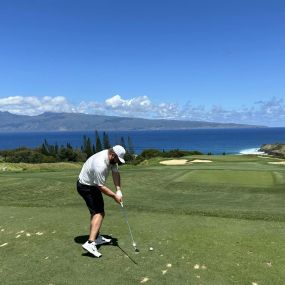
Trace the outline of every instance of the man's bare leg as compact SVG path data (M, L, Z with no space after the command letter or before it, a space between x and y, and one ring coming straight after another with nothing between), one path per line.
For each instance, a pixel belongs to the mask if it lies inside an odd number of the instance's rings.
M102 213L98 213L94 215L91 217L90 226L89 241L95 241L95 240L100 229L104 218L105 214L103 211Z

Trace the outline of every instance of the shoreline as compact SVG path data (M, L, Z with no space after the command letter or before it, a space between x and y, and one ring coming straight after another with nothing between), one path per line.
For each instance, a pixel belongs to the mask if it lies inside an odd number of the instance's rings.
M268 155L264 152L259 150L261 149L259 148L250 148L248 149L244 149L239 152L238 155Z

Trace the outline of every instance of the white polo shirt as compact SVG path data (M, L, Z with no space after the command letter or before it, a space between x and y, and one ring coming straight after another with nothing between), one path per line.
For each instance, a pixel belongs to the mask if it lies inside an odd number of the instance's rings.
M88 158L89 159L85 162L79 175L79 182L82 184L93 186L98 185L96 186L101 186L105 185L106 180L109 174L110 169L114 172L118 172L118 167L115 163L115 165L110 164L108 154L108 150L106 149L95 154Z

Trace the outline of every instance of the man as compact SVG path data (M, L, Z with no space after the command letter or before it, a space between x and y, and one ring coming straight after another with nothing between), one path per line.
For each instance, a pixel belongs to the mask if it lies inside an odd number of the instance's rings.
M79 178L77 182L77 191L85 201L91 215L89 238L87 242L82 245L83 248L96 257L100 257L101 253L97 249L96 245L111 242L111 239L105 238L99 234L105 213L104 210L104 202L102 193L114 199L119 205L122 201L122 194L120 189L121 185L121 180L117 164L125 163L124 156L126 152L123 146L117 145L112 148L101 151L93 155L85 162L79 175ZM116 188L116 193L115 193L105 185L110 169L112 172L112 176L114 184Z

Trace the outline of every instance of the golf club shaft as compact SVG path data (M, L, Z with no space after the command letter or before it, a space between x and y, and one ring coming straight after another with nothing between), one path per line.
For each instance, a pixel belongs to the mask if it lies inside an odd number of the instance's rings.
M127 214L125 210L122 202L121 201L121 206L122 212L126 221L126 222L128 226L129 231L131 238L133 246L134 246L135 243L132 233L128 220Z

